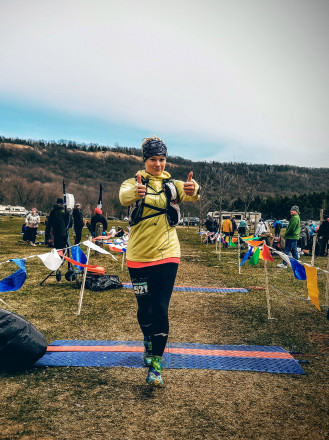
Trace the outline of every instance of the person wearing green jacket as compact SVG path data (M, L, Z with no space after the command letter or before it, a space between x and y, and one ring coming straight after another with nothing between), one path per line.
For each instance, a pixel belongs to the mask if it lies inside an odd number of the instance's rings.
M294 259L298 260L297 243L300 233L300 226L299 207L295 205L290 209L291 219L287 228L284 236L285 240L285 244L284 253L288 256L291 254ZM276 266L282 268L287 268L287 264L284 260L282 263Z
M126 260L138 306L137 317L144 339L144 362L148 369L146 383L152 386L162 386L162 357L167 341L169 330L168 309L180 258L180 246L175 226L179 222L178 203L183 202L196 202L199 198L199 186L193 178L193 172L189 173L186 181L172 179L170 174L165 169L167 154L167 148L163 141L157 137L153 136L145 139L142 145L142 152L145 169L137 172L135 177L128 179L122 183L119 194L120 201L123 206L130 206L130 235L127 247Z

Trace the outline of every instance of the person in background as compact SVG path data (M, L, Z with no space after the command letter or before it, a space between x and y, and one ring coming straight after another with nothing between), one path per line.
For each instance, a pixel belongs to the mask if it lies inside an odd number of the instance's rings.
M111 237L115 237L115 236L117 232L115 227L114 224L111 228L110 233L109 231L109 236Z
M75 243L73 244L78 244L81 242L82 230L84 226L83 216L82 213L81 208L81 204L77 203L74 209L72 214L73 216L73 227L75 235Z
M230 220L231 220L232 226L232 227L231 237L233 237L236 230L237 230L237 226L235 218L235 216L232 216Z
M92 216L90 226L91 233L95 238L96 234L96 229L97 224L101 224L102 226L102 233L106 232L105 233L106 236L107 234L107 230L108 226L107 221L104 216L103 217L102 211L100 208L96 207L94 211L94 216Z
M214 223L213 218L209 215L208 215L204 225L206 228L207 232L206 237L204 241L204 243L212 243L212 238L213 234L215 231L214 227ZM211 233L211 235L208 234Z
M309 230L310 234L310 237L313 237L316 232L316 228L313 222L311 221L313 220L309 220L308 223Z
M56 204L50 212L47 222L45 233L45 242L51 245L51 240L52 235L54 240L53 245L56 249L65 249L68 245L68 235L69 227L71 227L70 220L70 216L68 212L64 209L63 203L64 203L62 198L58 198Z
M284 253L289 256L291 254L294 259L298 260L297 241L299 238L300 230L300 226L299 207L295 205L290 209L291 218L290 220L284 236L285 240L285 244ZM287 264L284 260L282 263L277 265L277 267L287 269Z
M303 250L307 249L309 241L310 241L310 233L308 225L308 222L304 222L301 224L300 231L300 232L298 244L301 249L302 250Z
M273 224L275 235L275 237L280 237L280 233L283 226L281 221L279 220L275 220L275 222Z
M27 216L25 220L26 229L23 236L23 240L33 246L36 246L35 242L37 233L38 226L40 222L40 217L38 213L37 212L37 208L33 207L31 211Z
M254 236L256 237L260 237L265 234L269 232L269 228L267 224L264 220L265 219L261 218L258 223L256 228Z
M328 255L328 250L329 230L329 218L323 220L317 232L320 244L320 256L323 256Z
M228 218L224 218L221 225L221 231L224 235L224 247L228 247L228 243L226 241L226 237L231 237L232 235L233 229L231 220Z
M244 218L240 221L238 229L238 234L243 237L244 236L246 236L246 231L249 230L247 223L246 218Z
M205 226L207 231L210 232L214 232L214 222L211 216L209 215L206 220L204 226Z
M214 219L213 225L214 231L214 232L218 232L219 230L219 224L217 220L218 219Z
M142 155L145 169L137 172L134 177L127 180L122 183L119 194L120 201L123 206L134 206L131 223L130 236L127 247L126 259L138 306L137 318L144 337L144 364L149 367L146 382L152 386L162 386L162 357L167 341L169 330L168 310L180 259L180 246L175 226L179 221L178 206L167 209L169 200L182 202L195 201L199 198L199 186L193 179L193 173L190 172L186 182L172 179L170 174L165 171L167 152L167 147L160 138L153 136L144 140L142 144Z

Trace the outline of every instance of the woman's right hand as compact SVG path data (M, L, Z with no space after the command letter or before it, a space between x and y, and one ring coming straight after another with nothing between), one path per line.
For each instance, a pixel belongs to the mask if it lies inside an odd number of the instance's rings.
M146 191L146 185L143 185L142 183L141 176L138 172L137 175L137 192L140 198L141 198L145 197Z

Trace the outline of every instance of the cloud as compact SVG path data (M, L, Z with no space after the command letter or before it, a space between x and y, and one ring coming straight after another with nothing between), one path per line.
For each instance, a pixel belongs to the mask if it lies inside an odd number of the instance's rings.
M259 0L238 0L231 2L222 0L153 2L149 1L58 1L54 2L13 0L0 5L0 38L7 43L0 48L1 58L7 62L1 76L0 93L26 100L64 112L140 129L151 127L155 131L170 137L178 136L210 146L202 151L204 159L235 156L236 160L271 161L305 164L324 164L329 132L327 104L329 96L327 80L329 74L327 52L329 3L319 0L311 3L305 0L266 2Z

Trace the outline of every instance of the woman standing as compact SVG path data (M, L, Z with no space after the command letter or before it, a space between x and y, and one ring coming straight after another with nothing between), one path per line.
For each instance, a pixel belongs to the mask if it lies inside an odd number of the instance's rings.
M199 197L198 192L199 186L192 178L194 173L190 172L187 181L172 180L170 174L165 171L167 152L166 146L161 139L154 136L145 139L142 145L142 152L145 170L138 172L135 177L127 180L121 185L119 196L121 204L125 206L133 205L130 217L131 229L126 254L128 267L138 305L137 319L144 336L144 362L149 368L146 383L155 386L162 386L163 382L161 377L162 367L162 357L167 341L169 329L168 312L169 304L180 260L180 247L175 226L179 219L177 203L185 201L196 201Z
M40 222L40 218L38 213L37 212L37 208L33 207L31 211L27 216L25 220L26 228L26 230L23 236L23 240L27 242L32 246L36 246L35 241L37 233L38 226Z

